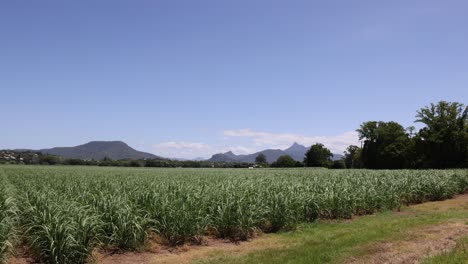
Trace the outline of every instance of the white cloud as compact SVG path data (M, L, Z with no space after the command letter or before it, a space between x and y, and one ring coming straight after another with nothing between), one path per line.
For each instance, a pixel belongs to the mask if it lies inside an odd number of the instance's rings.
M222 152L232 151L237 154L249 154L257 150L250 148L242 146L220 146L210 145L205 143L195 142L185 142L181 141L179 142L171 141L169 142L165 142L153 145L152 148L154 153L163 157L192 159L195 158L210 158L214 154Z
M341 153L350 145L359 145L357 133L353 131L347 132L339 135L331 136L312 136L284 133L274 133L255 131L248 129L239 129L237 130L228 130L224 131L224 136L219 144L208 144L200 142L172 141L159 143L152 146L152 152L163 157L192 159L201 157L204 158L209 158L214 154L232 151L236 154L250 154L268 148L281 149L285 149L295 142L307 146L317 143L322 143L334 153Z
M256 131L249 129L239 129L237 130L228 130L224 131L224 135L228 137L237 137L250 138L252 142L255 146L273 146L277 148L283 149L289 146L294 142L308 146L317 143L322 143L334 153L341 153L350 145L357 145L359 144L357 132L353 131L346 132L339 135L331 136L311 136L294 134L284 133L272 133Z
M179 142L172 141L168 142L165 142L153 145L152 148L156 154L164 157L175 158L189 158L206 157L206 153L213 151L213 149L211 146L204 143L194 142Z
M157 147L162 148L181 149L185 149L187 148L195 150L200 149L204 149L209 147L209 145L203 143L191 142L176 142L172 141L170 142L165 142L158 144L157 144L152 147L159 148Z

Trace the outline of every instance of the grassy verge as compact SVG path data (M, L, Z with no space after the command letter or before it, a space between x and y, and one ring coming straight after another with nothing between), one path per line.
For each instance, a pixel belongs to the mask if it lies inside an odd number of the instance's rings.
M432 225L461 221L468 218L468 198L461 201L457 199L440 202L433 202L405 208L399 213L387 212L361 217L351 221L321 222L301 226L296 232L271 235L271 237L280 238L284 246L280 248L268 249L246 254L231 254L220 251L215 252L199 263L333 263L341 263L348 259L364 257L372 253L372 245L377 243L406 240L411 239L412 230ZM466 240L453 252L435 258L427 263L446 263L445 258L451 257L454 261L448 263L466 263L464 262L455 262L460 258L466 257Z

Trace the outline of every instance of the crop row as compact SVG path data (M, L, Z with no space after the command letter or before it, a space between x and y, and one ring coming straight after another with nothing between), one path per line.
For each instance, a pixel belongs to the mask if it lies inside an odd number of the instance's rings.
M14 199L15 195L14 195L12 186L8 183L5 176L0 169L0 263L6 262L8 257L13 251L17 241L18 208L16 207L16 203Z
M149 236L158 235L164 243L172 246L187 243L199 243L207 235L234 240L247 240L257 232L274 232L294 229L299 223L310 222L319 219L349 218L355 215L369 214L379 211L396 209L406 204L449 198L468 189L468 175L466 170L422 171L403 170L399 171L384 171L350 170L345 171L298 169L281 170L277 169L247 170L221 169L133 169L66 167L17 167L9 166L4 168L3 182L12 190L2 193L16 196L13 203L4 194L0 199L8 201L1 209L0 216L6 213L5 229L2 220L1 241L14 241L14 227L20 227L21 233L36 259L49 263L82 263L87 262L94 248L116 247L127 250L135 250L145 245Z

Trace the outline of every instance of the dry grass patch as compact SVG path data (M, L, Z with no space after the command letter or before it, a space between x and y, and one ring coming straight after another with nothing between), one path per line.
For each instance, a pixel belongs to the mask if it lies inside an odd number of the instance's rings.
M95 255L97 263L108 264L129 264L144 263L153 264L176 263L180 264L189 263L198 260L205 259L222 254L228 254L232 256L238 255L239 256L247 254L256 251L268 249L282 248L286 247L279 238L269 235L263 235L251 241L242 242L235 244L228 240L210 239L206 239L204 245L186 245L174 248L167 248L162 247L151 252L145 252L141 253L135 252L109 255L105 253L98 253Z
M468 193L464 193L466 194L455 196L454 199L450 199L442 201L438 201L428 202L411 206L412 210L425 211L437 211L435 212L441 211L439 212L450 210L468 210Z
M457 239L468 234L468 225L463 222L454 222L420 228L409 231L407 240L372 244L368 249L369 255L359 259L352 259L346 262L354 264L369 263L407 264L412 263L418 263L424 258L437 255L446 252L448 252L455 248Z

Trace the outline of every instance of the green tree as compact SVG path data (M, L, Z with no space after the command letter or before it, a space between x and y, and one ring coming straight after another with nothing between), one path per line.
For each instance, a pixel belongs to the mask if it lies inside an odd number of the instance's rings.
M304 164L303 163L299 161L295 161L295 167L304 167Z
M355 162L359 153L360 148L359 147L354 145L350 145L344 152L344 157L343 159L345 164L347 168L357 168L355 164Z
M334 169L345 169L346 167L344 160L334 160L331 164L331 168Z
M60 164L60 158L56 156L46 154L41 156L40 157L40 164L49 165L53 165Z
M276 162L274 162L274 166L272 163L272 166L284 168L290 167L294 167L296 166L296 162L291 156L287 155L283 155L278 158Z
M255 159L255 163L260 164L266 164L267 162L267 160L265 154L261 153L260 154L259 153Z
M361 154L362 165L367 168L376 169L397 169L411 166L410 162L411 160L407 158L411 152L410 146L411 146L409 136L404 128L396 122L370 121L368 122L364 122L357 131L359 134L359 139L364 141L364 145Z
M355 155L353 159L353 168L363 168L362 162L361 160L362 152L362 148L359 148Z
M468 165L468 108L462 104L457 102L451 102L441 101L436 104L432 104L417 111L416 122L424 123L425 127L420 130L416 137L416 141L417 154L423 157L423 167L442 168L466 166Z
M304 162L305 166L308 167L327 167L330 165L331 161L331 157L333 157L333 155L330 150L326 148L323 144L318 143L313 145L312 145L305 155Z

